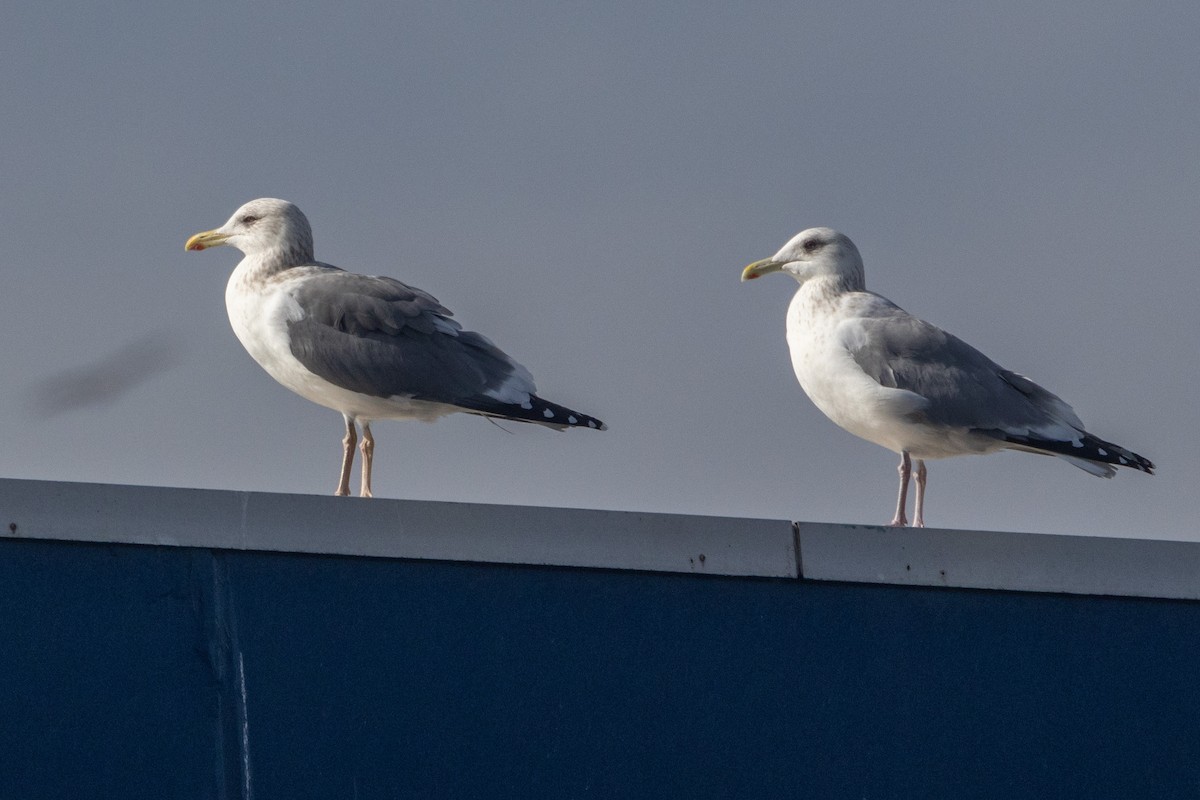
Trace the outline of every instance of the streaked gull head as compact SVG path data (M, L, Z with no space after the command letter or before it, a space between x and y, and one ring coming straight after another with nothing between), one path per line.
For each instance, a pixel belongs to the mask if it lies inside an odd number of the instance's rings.
M188 250L200 250L221 245L230 245L248 256L266 257L271 261L278 261L287 266L308 263L313 260L313 242L310 224L298 207L288 201L272 198L261 198L248 202L240 207L222 227L193 235L184 246Z
M860 290L864 288L863 264L858 249L849 238L833 229L825 227L815 227L803 231L792 238L773 257L749 264L742 272L742 281L754 279L771 272L787 272L802 284L815 277L836 277L844 288L850 290Z

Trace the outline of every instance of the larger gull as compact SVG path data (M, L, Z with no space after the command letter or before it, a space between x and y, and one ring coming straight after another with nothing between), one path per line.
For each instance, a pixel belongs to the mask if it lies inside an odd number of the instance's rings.
M1140 455L1090 434L1068 403L1026 378L1003 368L960 339L906 312L884 297L865 290L862 257L848 236L823 226L798 233L773 257L749 264L742 272L743 282L777 271L792 275L800 284L787 312L787 339L797 380L815 405L836 424L860 437L901 454L899 497L891 526L907 526L906 499L914 459L916 463L914 525L924 527L925 460L1011 449L1059 457L1094 475L1111 479L1119 465L1153 474L1154 464Z
M432 295L393 279L354 274L314 260L311 228L305 215L291 202L263 197L245 204L220 228L195 234L184 245L188 251L228 244L245 254L227 283L226 304L233 330L251 356L278 382L311 401L343 413L345 424L342 465L336 495L348 495L357 436L356 425L361 425L361 496L370 497L374 442L369 423L377 419L416 419L429 421L457 411L557 428L606 428L599 420L537 397L531 374L482 335L464 330Z

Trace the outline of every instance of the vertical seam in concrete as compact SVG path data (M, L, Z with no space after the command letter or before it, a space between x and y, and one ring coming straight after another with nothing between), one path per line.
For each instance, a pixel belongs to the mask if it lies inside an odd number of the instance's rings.
M800 531L801 523L795 520L792 524L793 541L796 572L796 579L804 579L803 563L801 549L801 536Z
M241 502L238 537L238 541L240 549L246 549L247 530L248 508L250 500L250 492L241 492Z

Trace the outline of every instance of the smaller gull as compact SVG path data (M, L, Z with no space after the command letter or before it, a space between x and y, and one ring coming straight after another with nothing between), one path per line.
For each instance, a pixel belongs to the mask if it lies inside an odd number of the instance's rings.
M845 430L901 454L898 504L891 526L907 526L906 496L913 465L916 461L914 526L924 527L925 460L1011 449L1058 457L1096 476L1112 478L1118 465L1153 474L1154 464L1138 454L1090 434L1068 403L1024 377L1001 367L962 340L906 312L887 299L866 290L861 256L849 237L822 226L800 232L774 256L748 265L741 274L744 282L772 272L787 272L801 284L787 311L787 337L794 371L801 386L820 411Z
M457 411L493 418L535 423L556 429L581 428L606 429L600 420L539 398L530 373L481 334L462 330L449 311L428 293L391 278L354 274L314 260L312 232L306 216L291 202L266 198L247 202L220 228L195 234L184 244L187 251L228 244L245 254L227 283L226 303L231 325L246 350L275 380L307 399L342 413L346 429L337 495L350 495L350 475L357 439L356 425L361 425L361 496L370 497L374 442L369 423L377 419L415 419L429 421Z

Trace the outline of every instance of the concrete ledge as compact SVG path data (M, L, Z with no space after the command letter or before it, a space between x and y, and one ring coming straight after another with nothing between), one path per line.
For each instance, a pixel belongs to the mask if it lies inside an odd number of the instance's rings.
M0 479L0 538L30 538L363 556L602 568L770 577L798 577L794 530L787 521L402 500L352 498Z
M934 586L1099 595L1200 599L1200 542L1190 542L1053 535L1009 532L893 529L888 527L797 523L803 577L810 579L899 585Z
M27 538L378 557L597 568L886 584L1200 600L1200 543L1000 532L904 529L771 520L401 500L352 498L0 479L0 539Z

